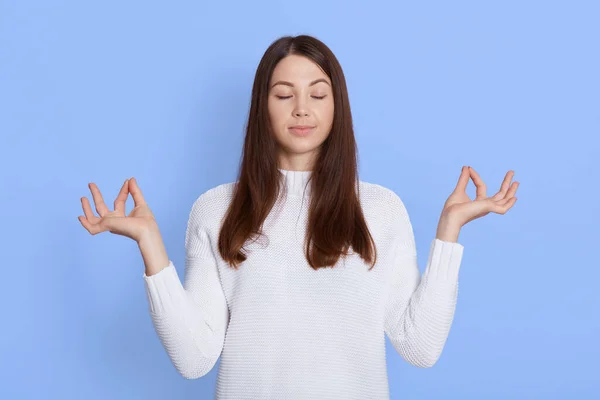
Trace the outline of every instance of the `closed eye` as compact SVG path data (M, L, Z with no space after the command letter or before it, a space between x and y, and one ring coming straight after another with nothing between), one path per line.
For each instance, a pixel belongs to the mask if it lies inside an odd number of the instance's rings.
M325 95L323 96L310 96L313 98L318 99L320 100L325 98L327 96ZM293 96L275 96L279 99L283 99L281 100L290 98Z

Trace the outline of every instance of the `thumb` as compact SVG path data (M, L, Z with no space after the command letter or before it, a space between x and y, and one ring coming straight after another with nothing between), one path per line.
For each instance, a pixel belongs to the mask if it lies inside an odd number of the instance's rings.
M463 166L461 173L458 180L457 185L454 191L457 192L465 192L466 194L466 188L470 178L469 169L465 166Z
M133 176L129 181L129 190L134 200L135 206L142 206L146 205L142 192L137 183L136 179Z

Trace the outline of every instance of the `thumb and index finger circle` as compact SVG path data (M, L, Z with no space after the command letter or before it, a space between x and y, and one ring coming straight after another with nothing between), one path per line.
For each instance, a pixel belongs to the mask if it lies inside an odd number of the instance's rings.
M128 185L129 187L128 178L124 183L117 197L114 202L114 209L122 214L125 214L126 202L129 192Z
M137 184L137 181L133 177L129 179L129 191L131 194L133 198L135 206L141 206L146 205L146 203L141 190Z
M466 194L466 190L470 177L468 166L463 166L463 167L456 186L454 192L465 192Z

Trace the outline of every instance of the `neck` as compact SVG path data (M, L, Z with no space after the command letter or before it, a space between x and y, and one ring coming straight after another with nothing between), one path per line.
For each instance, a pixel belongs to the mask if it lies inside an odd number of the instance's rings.
M311 170L303 171L289 170L278 168L283 176L283 180L289 196L304 196L309 195L311 190L311 186L309 180L312 174Z

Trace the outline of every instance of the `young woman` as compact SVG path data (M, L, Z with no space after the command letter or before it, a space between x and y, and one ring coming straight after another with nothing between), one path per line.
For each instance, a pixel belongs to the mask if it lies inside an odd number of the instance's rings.
M108 210L96 185L89 184L100 217L95 217L86 198L82 198L85 215L78 218L91 235L107 231L133 238L139 245L145 265L144 280L154 327L175 368L186 378L195 379L208 373L221 355L216 391L216 399L388 399L389 394L385 352L385 334L403 358L417 367L432 367L441 355L454 316L463 246L456 242L462 225L489 212L504 214L516 201L517 182L511 183L513 171L508 172L497 195L486 197L486 186L471 167L463 167L455 190L445 202L423 277L419 274L414 236L407 211L398 195L388 188L358 180L356 146L344 73L332 51L318 39L306 35L280 38L269 46L257 68L238 181L213 187L198 197L190 212L185 241L186 261L183 285L167 255L156 222L134 178L126 180L115 202L115 211ZM473 202L465 193L470 178L477 187L477 197ZM131 192L136 208L126 217L124 203Z

